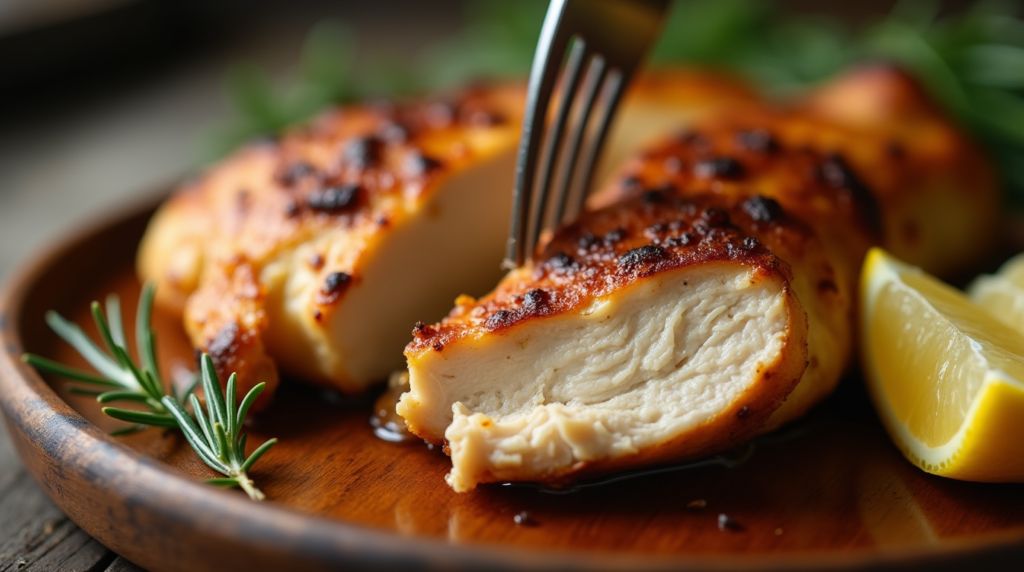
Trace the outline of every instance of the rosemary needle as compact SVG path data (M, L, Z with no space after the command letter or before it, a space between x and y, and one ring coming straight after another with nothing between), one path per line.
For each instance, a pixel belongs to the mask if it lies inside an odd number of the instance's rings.
M70 392L94 396L98 403L130 402L141 406L143 410L103 407L102 412L112 418L131 423L129 427L116 431L111 435L124 435L150 426L181 429L190 445L205 464L225 476L205 481L216 486L241 488L254 500L263 500L265 496L248 476L248 472L259 458L276 443L276 439L268 440L245 458L247 435L239 433L249 408L266 386L261 382L248 392L236 409L236 374L229 376L226 395L222 391L210 357L203 353L201 360L201 374L180 394L173 386L169 395L157 367L156 338L151 325L154 285L147 283L143 287L137 311L136 340L138 363L132 360L126 344L119 299L115 294L108 295L105 304L105 313L97 301L91 305L92 316L106 351L99 346L78 326L52 311L46 313L46 321L57 334L74 348L97 371L99 375L62 364L28 352L22 356L23 361L41 370L79 382L68 387ZM204 415L202 404L193 391L202 382L207 407ZM191 405L195 419L186 411L186 405Z

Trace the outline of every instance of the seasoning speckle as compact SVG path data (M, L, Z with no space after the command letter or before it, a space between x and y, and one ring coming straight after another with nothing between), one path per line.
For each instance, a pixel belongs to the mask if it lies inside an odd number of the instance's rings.
M781 206L776 200L758 195L750 198L745 201L742 206L745 212L756 222L771 222L776 221L783 216L783 211Z
M486 324L489 328L496 329L508 324L512 316L510 312L506 310L499 310L499 311L490 316L486 322Z
M741 419L748 417L750 413L750 408L747 406L742 406L737 412L736 416Z
M321 212L332 213L342 210L354 205L358 197L360 186L356 184L344 184L344 185L317 190L310 194L307 200L307 203L311 209Z
M321 290L324 294L335 294L341 291L348 286L351 281L351 276L344 272L332 272L326 276L323 286Z
M375 137L372 136L368 137L363 137L352 140L345 148L343 155L343 161L348 164L358 169L364 169L376 165L380 159L380 154L383 142Z
M563 252L561 252L554 255L547 261L547 265L555 269L566 269L571 267L575 261L573 257Z
M700 178L719 178L736 179L741 177L744 172L742 165L735 159L727 157L717 157L719 158L704 159L697 162L694 167L694 175Z
M651 190L645 191L642 197L643 202L648 204L661 203L665 201L665 195L660 189Z
M628 251L619 258L619 265L628 268L635 267L647 263L651 263L665 258L667 252L662 248L655 245L647 245Z
M692 243L697 237L692 233L687 232L678 237L670 237L661 243L665 245L674 247L681 246L686 246Z
M528 292L523 299L523 305L528 308L532 309L536 309L546 304L549 298L549 294L545 291L541 289L535 289Z
M594 247L599 243L599 239L591 232L586 232L577 239L577 243L580 248L585 251L588 251Z
M411 154L407 159L405 165L407 173L411 176L417 177L425 175L441 166L441 162L436 159L427 156L417 151Z
M619 227L610 231L604 235L603 240L605 244L609 245L613 245L618 243L625 239L627 235L626 229Z
M731 223L728 213L722 209L714 207L709 207L702 212L701 216L703 220L707 222L708 226L713 228L726 226Z

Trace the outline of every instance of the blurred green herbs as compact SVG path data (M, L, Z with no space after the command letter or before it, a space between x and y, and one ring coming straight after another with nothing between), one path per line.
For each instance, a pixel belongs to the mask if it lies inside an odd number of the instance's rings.
M1015 198L1024 199L1024 25L1018 1L982 0L956 15L943 15L938 0L905 0L897 3L888 15L857 30L825 16L787 14L774 3L761 0L676 0L651 59L654 64L686 63L722 68L754 79L768 94L785 94L800 90L860 61L883 60L898 62L917 77L962 123L972 129L994 157ZM547 3L541 0L467 0L462 33L429 47L410 61L391 56L360 57L356 67L356 35L337 22L322 22L311 31L303 50L298 73L289 86L276 88L265 70L249 64L236 66L228 73L228 93L238 113L233 121L219 129L208 141L207 157L219 156L252 137L274 133L286 126L307 118L327 104L380 95L404 95L478 80L524 76L528 71Z

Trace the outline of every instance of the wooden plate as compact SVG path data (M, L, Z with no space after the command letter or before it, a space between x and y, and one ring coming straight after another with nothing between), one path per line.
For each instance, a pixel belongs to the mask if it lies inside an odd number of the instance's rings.
M638 570L668 569L928 568L1001 564L1024 557L1024 486L965 483L928 476L904 461L885 436L857 379L846 380L837 393L796 427L756 441L748 458L734 467L711 466L644 476L560 495L519 487L488 486L457 496L442 481L450 463L442 453L417 443L390 443L375 437L369 422L373 397L354 399L288 382L275 405L254 423L250 444L275 435L281 442L259 462L253 476L272 501L254 504L237 491L223 491L197 482L210 475L177 433L152 429L123 439L106 434L118 425L103 417L93 400L67 394L60 379L45 379L18 360L25 350L79 365L82 361L45 326L42 313L52 308L85 324L88 302L119 291L129 324L139 288L132 271L135 248L152 209L137 209L77 235L37 259L10 283L0 305L0 401L18 453L43 489L81 527L117 553L152 570L278 570L354 568L565 569ZM193 359L179 324L169 316L155 315L163 367ZM728 514L741 528L719 530L718 514ZM516 525L513 516L526 511L530 524Z

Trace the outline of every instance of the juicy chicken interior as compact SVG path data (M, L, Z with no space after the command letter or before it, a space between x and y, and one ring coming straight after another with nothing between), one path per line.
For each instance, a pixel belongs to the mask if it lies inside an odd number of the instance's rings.
M241 392L262 380L269 386L257 405L265 405L278 381L279 371L355 393L405 365L401 354L416 319L439 319L460 292L485 293L498 281L511 205L510 197L525 91L521 86L472 88L452 98L416 102L367 104L335 109L271 142L255 144L241 150L180 189L154 216L138 253L139 276L157 283L158 304L181 313L194 347L210 353L222 379L237 371ZM672 71L646 75L631 90L613 137L619 150L611 162L624 158L625 149L683 122L706 108L753 99L750 90L734 80L707 73Z
M948 273L976 263L993 242L998 194L991 171L977 150L944 118L906 75L885 66L855 71L787 109L756 105L700 120L679 135L647 149L624 167L617 179L590 200L591 211L555 233L530 264L507 275L493 292L478 300L465 296L440 324L418 326L407 350L410 388L397 407L411 431L431 442L444 445L454 464L447 482L458 492L492 481L565 482L620 469L694 458L728 448L799 416L831 392L853 355L853 303L858 271L867 246L878 243L935 272Z

